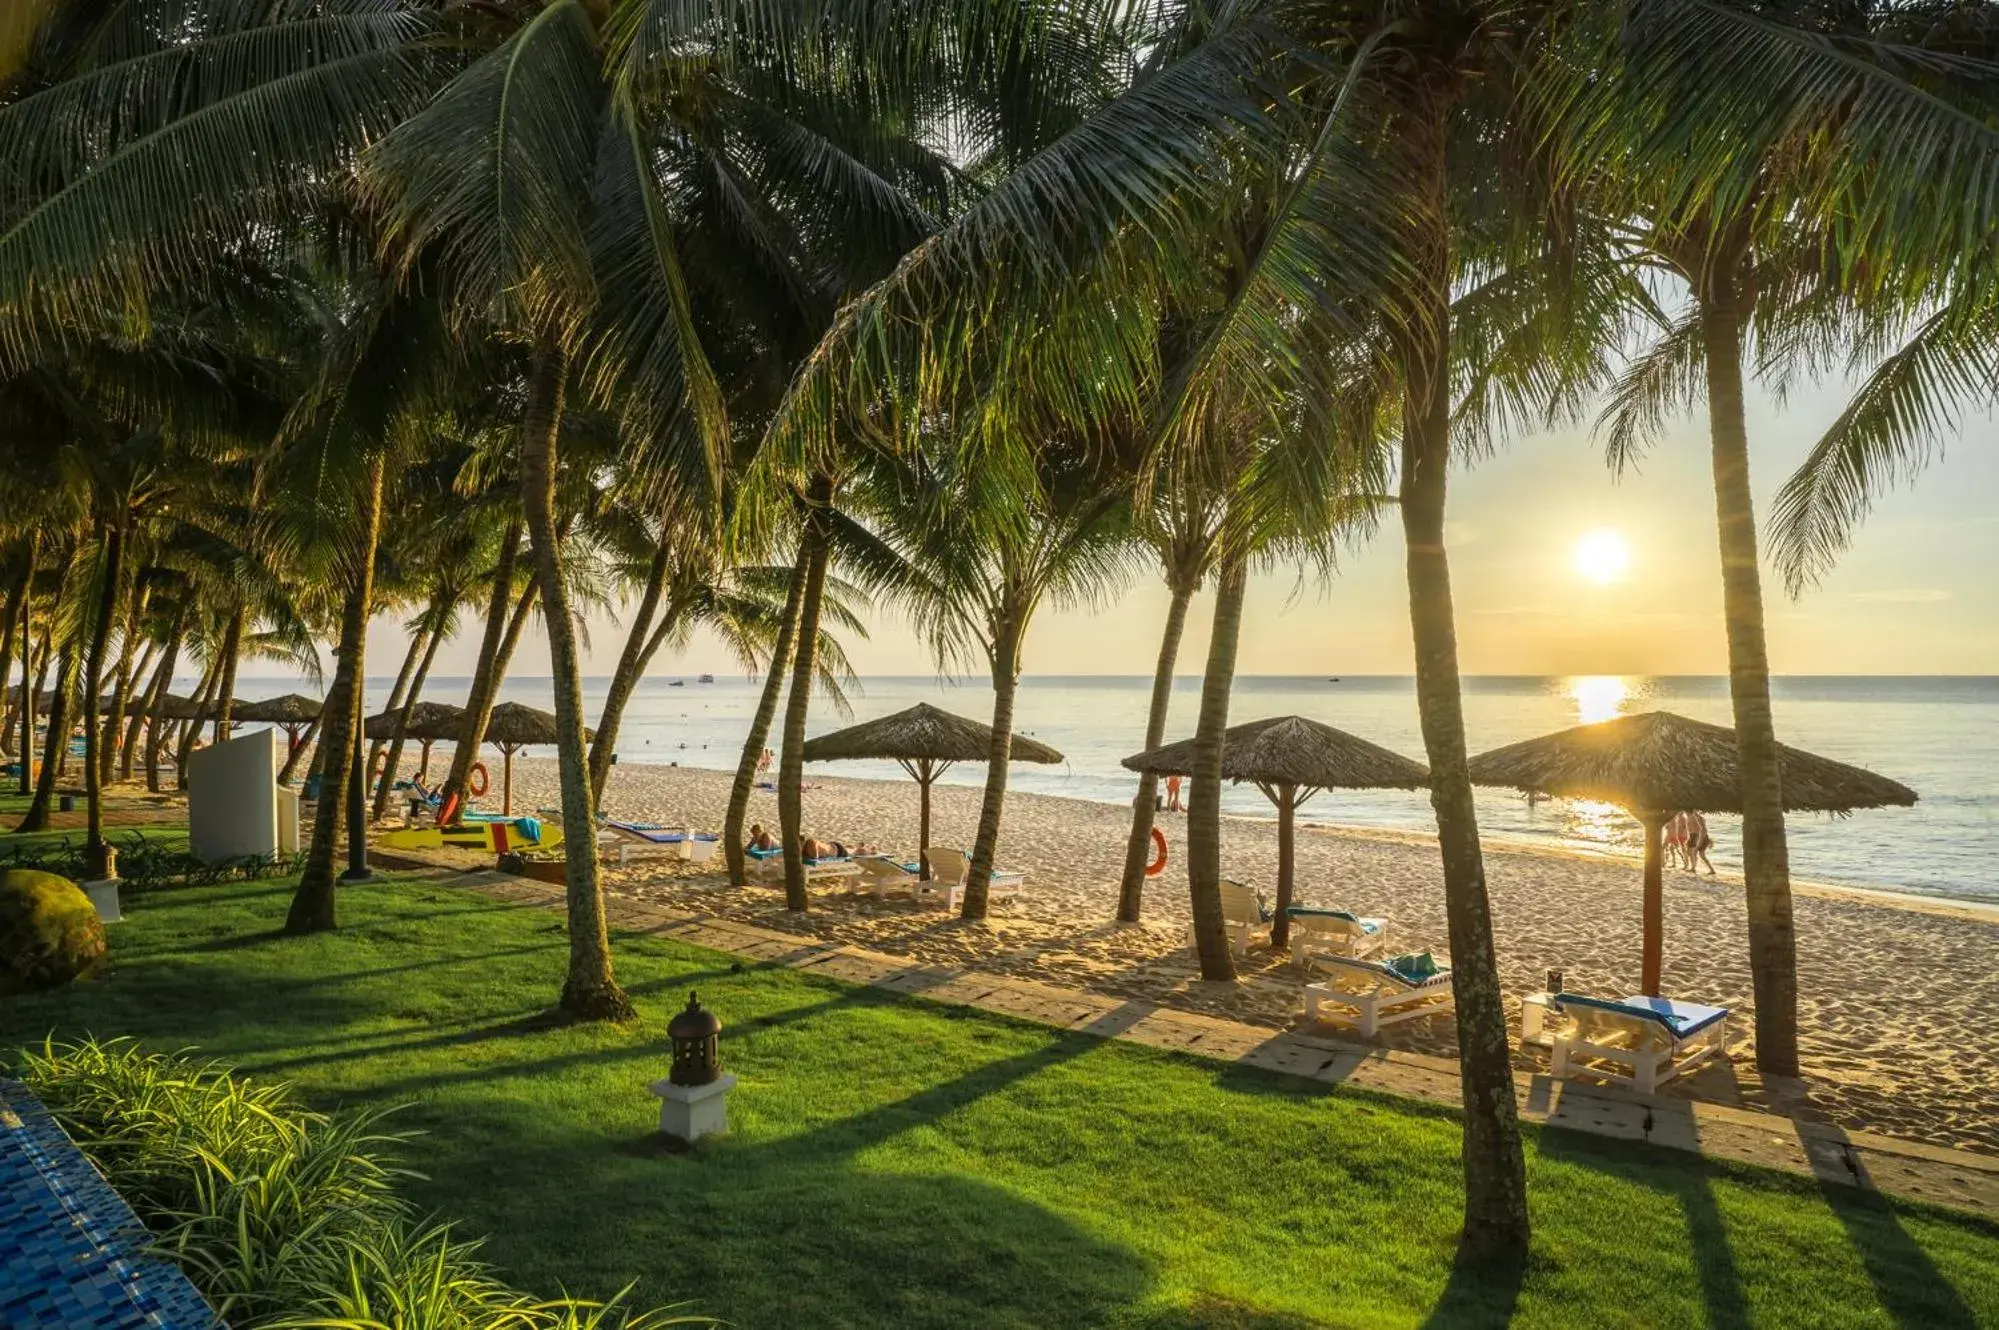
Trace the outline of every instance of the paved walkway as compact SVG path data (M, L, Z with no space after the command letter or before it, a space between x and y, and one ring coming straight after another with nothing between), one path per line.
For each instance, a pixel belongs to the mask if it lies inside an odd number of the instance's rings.
M1001 1013L1059 1028L1457 1107L1463 1100L1456 1062L1296 1031L1280 1032L1148 1004L967 970L928 967L900 958L711 917L696 917L630 898L608 897L606 906L613 925L731 954L941 1002ZM1999 1217L1999 1159L1741 1108L1515 1073L1521 1116L1527 1121L1658 1145ZM452 873L442 880L511 901L562 909L562 888L496 872Z

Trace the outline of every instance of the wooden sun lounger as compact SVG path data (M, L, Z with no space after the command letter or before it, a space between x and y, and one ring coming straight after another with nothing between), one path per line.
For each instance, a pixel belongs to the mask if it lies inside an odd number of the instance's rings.
M1232 951L1239 957L1245 956L1252 933L1262 928L1267 934L1268 926L1261 903L1252 889L1239 881L1224 879L1219 886L1224 926ZM1188 946L1197 946L1194 927L1189 927Z
M1642 995L1613 1000L1561 993L1549 1000L1549 1016L1559 1022L1552 1039L1551 1075L1559 1078L1585 1076L1630 1086L1645 1094L1720 1055L1725 1056L1730 1010L1725 1008ZM1614 1068L1630 1067L1628 1074Z
M598 839L599 846L616 849L618 864L625 864L636 858L662 857L702 863L711 857L719 845L719 836L695 832L689 827L671 827L655 824L604 820Z
M1346 911L1294 905L1286 910L1290 921L1292 963L1308 969L1317 957L1361 958L1380 953L1385 949L1389 932L1387 919L1362 917Z
M1328 981L1309 984L1304 989L1307 1020L1317 1023L1351 1026L1364 1036L1373 1036L1383 1026L1454 1011L1454 991L1448 966L1422 979L1412 979L1381 961L1327 955L1319 959L1330 972Z
M958 847L931 846L925 851L934 879L920 887L918 899L940 899L947 911L955 912L961 903L969 872L969 853ZM1026 873L994 870L989 879L988 902L1016 899L1024 889Z
M806 859L803 864L807 886L860 877L862 869L850 858L833 859ZM784 875L784 857L780 850L763 854L752 852L747 856L746 875L761 881L781 881Z

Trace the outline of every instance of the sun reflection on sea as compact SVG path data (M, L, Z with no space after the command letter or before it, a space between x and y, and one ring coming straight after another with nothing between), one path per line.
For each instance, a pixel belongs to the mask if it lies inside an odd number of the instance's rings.
M1624 676L1610 675L1591 676L1576 676L1567 680L1567 691L1576 708L1579 724L1592 724L1612 719L1620 715L1633 690Z

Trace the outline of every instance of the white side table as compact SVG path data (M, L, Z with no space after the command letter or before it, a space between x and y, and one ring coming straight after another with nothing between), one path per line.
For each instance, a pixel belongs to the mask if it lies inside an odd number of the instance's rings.
M1552 1046L1552 1036L1545 1031L1546 1018L1554 995L1546 992L1536 992L1524 996L1522 1000L1521 1029L1521 1044L1525 1046L1530 1044L1546 1047Z

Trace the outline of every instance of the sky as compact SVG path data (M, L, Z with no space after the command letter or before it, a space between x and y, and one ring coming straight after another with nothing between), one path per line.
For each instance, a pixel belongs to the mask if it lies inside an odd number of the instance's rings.
M1715 518L1703 412L1676 421L1634 473L1613 477L1588 427L1518 437L1491 456L1453 472L1448 531L1462 670L1469 674L1719 674L1727 670ZM1853 547L1820 586L1793 601L1765 566L1766 612L1772 668L1778 674L1999 674L1999 423L1975 416L1915 483L1889 494L1860 529ZM1301 581L1297 570L1275 569L1252 578L1238 658L1241 674L1408 674L1412 667L1400 529L1391 511L1371 540L1348 556L1335 579ZM1169 598L1155 577L1140 577L1093 605L1043 609L1029 632L1025 674L1151 674ZM1796 389L1782 407L1761 391L1750 399L1751 469L1760 520L1771 499L1845 401L1847 385ZM846 644L857 674L933 674L931 653L895 614L870 615L871 637ZM713 638L698 637L676 656L663 651L649 673L666 677L741 670ZM1629 565L1617 579L1600 583L1575 565L1578 542L1607 531L1628 550ZM609 615L591 619L584 674L610 674L624 636ZM370 632L369 674L394 674L405 644L398 621L385 617ZM1211 601L1204 594L1192 609L1177 671L1197 675L1204 665ZM478 647L478 616L468 614L465 632L439 652L438 676L470 674ZM546 646L536 624L520 645L513 673L546 676Z

